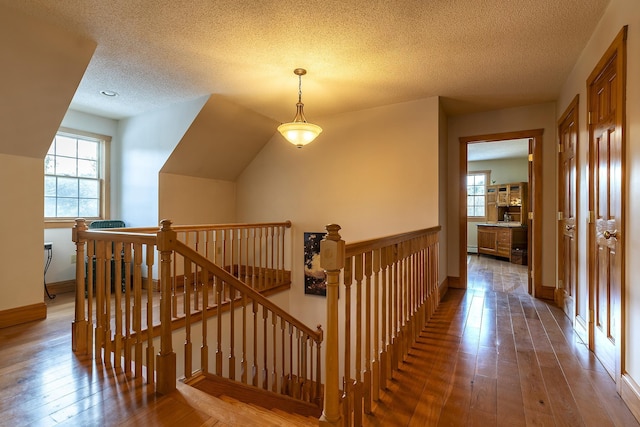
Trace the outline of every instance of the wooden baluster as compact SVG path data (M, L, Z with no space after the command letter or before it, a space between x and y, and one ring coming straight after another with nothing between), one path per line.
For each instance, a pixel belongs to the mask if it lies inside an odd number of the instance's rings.
M371 327L372 305L372 286L371 282L372 272L372 259L373 255L371 251L367 251L364 255L365 297L364 296L365 310L365 369L363 375L363 386L364 412L370 415L372 402L372 387L371 362L372 332Z
M87 277L85 286L87 291L87 334L86 338L87 344L87 354L93 354L94 350L95 332L95 326L97 319L93 320L97 315L93 316L97 311L95 296L95 272L94 268L95 264L94 262L95 258L95 246L96 244L94 240L89 240L87 243Z
M253 227L252 232L252 257L251 280L251 287L257 290L258 289L257 285L256 272L257 263L256 258L256 237L257 229Z
M408 327L409 296L408 281L408 272L409 268L408 264L407 247L408 246L406 242L402 242L400 245L401 253L401 293L402 297L401 312L401 329L402 333L401 348L401 356L400 363L405 359L408 349L409 334Z
M185 333L184 356L185 378L188 379L194 374L192 362L193 358L192 351L191 326L191 309L190 305L191 293L191 279L192 275L191 268L191 261L183 257L183 276L184 274L183 302L185 318Z
M260 290L264 289L266 284L265 279L266 257L266 242L262 240L266 232L262 227L258 229L259 234L258 249L259 249L258 260L259 269L258 276L259 285L258 285L257 289ZM265 261L263 262L263 257Z
M327 305L327 326L325 357L325 366L326 372L323 411L318 424L324 427L341 425L341 420L339 386L339 332L338 305L338 292L340 272L345 266L345 244L339 234L340 226L333 224L326 227L328 233L322 241L320 246L321 260L321 267L326 271ZM345 376L349 375L348 361L350 356L345 358ZM345 333L350 330L350 325L345 323ZM349 291L347 286L345 298L349 297ZM349 343L349 338L345 337L345 343ZM343 421L347 425L348 415ZM350 304L345 304L345 307L350 307ZM345 268L345 277L348 270Z
M160 351L156 358L157 378L156 392L163 394L167 394L176 389L176 355L172 347L171 312L171 265L173 246L177 238L176 232L171 229L171 220L161 220L161 229L157 234L157 247L161 254L160 283L160 324L161 328L160 345Z
M309 335L306 335L306 341L308 349L308 356L304 359L307 366L308 375L306 376L305 385L305 400L309 402L313 402L315 398L314 391L315 393L315 387L313 386L314 372L313 356L314 352L314 342Z
M104 309L103 324L104 328L103 337L104 360L105 366L110 367L112 366L111 360L112 356L111 325L111 291L112 277L111 262L112 242L104 242L104 277L104 295L103 304Z
M114 247L115 279L114 281L115 285L115 315L114 348L114 367L119 368L121 367L122 347L123 343L122 300L122 280L124 272L122 267L123 257L122 259L123 243L121 242L117 242Z
M131 372L132 354L132 347L135 340L131 337L132 325L132 301L131 288L132 282L131 273L132 251L132 245L128 243L123 246L125 269L125 324L124 353L124 358L125 362L124 371L127 375Z
M374 306L374 318L373 322L374 326L373 333L373 346L372 379L372 399L378 402L381 383L380 358L380 331L381 325L380 314L383 309L380 305L380 249L375 249L372 254L373 257L372 262L374 299L373 308Z
M229 305L229 320L230 324L229 331L230 335L229 340L230 345L228 361L229 363L228 367L229 371L229 379L234 380L236 379L236 368L235 345L235 305L236 293L235 288L229 285L230 300ZM221 311L219 311L217 316L221 316Z
M243 306L242 311L242 349L241 372L241 381L243 384L247 384L247 370L248 366L247 361L247 306L247 296L243 292L242 297L242 302Z
M394 301L393 308L393 317L392 362L392 371L396 371L399 366L401 358L399 354L401 338L400 323L401 318L400 311L401 306L400 273L399 250L398 245L393 245L393 260L392 258L393 266L393 297Z
M275 272L275 257L274 259L275 252L275 248L274 244L275 242L274 227L269 227L269 234L271 238L270 241L270 251L268 248L267 252L270 257L270 259L267 272L268 270L269 278L268 276L269 283L268 287L270 288L274 286Z
M146 350L147 370L147 384L154 384L154 375L155 371L154 360L154 354L155 352L153 344L153 287L153 270L155 246L146 245L146 262L147 284L147 346ZM170 298L170 286L166 297Z
M253 284L250 282L251 273L250 272L250 267L249 248L251 243L250 240L250 229L244 229L243 232L245 242L244 246L245 252L244 260L245 258L244 273L244 282L250 286Z
M272 353L273 358L272 363L273 369L272 367L271 386L271 391L277 394L278 388L278 384L277 361L278 363L277 354L277 323L278 317L273 312L271 317L272 323Z
M393 371L395 370L398 363L398 354L397 350L398 340L398 267L397 260L396 245L392 245L390 251L391 257L389 261L391 263L390 268L391 276L389 286L391 294L389 299L390 309L389 317L391 321L389 328L389 336L391 344L391 351L389 352L390 372L389 379L393 378Z
M223 358L222 343L222 307L224 288L225 284L222 280L218 280L216 288L217 306L217 319L216 356L216 375L222 376L222 362Z
M288 377L287 384L287 393L289 396L293 396L294 366L294 355L293 332L293 325L289 324L289 365L289 371L287 377Z
M299 399L301 394L301 375L300 371L301 367L301 340L300 336L301 332L296 328L294 329L295 343L295 351L296 361L297 373L294 374L292 397L295 399Z
M243 249L242 240L242 229L237 229L239 230L234 230L234 236L237 240L236 249L237 254L236 265L236 271L235 275L238 279L242 281L243 276L242 267L243 267L242 260Z
M281 336L281 377L280 381L281 381L280 393L284 395L288 393L287 387L286 372L286 335L285 337L286 321L282 317L280 322Z
M300 391L298 399L307 401L308 388L307 373L307 344L308 336L301 331L300 332L300 350L299 373L299 377Z
M284 260L280 257L282 241L284 232L282 227L276 227L275 230L276 237L275 240L275 251L276 259L274 269L275 267L274 275L276 285L283 283L283 274L281 266Z
M105 246L104 241L96 241L96 269L96 306L95 310L96 314L95 343L94 341L95 349L94 353L96 361L103 361L103 355L102 351L105 342L104 338L105 330L104 295L104 274Z
M80 233L87 230L86 221L83 219L77 219L72 230L72 239L76 245L76 281L74 321L72 323L72 350L79 354L87 354L89 349L87 345L88 318L85 315L85 289L89 288L89 282L85 282L85 257L86 239L80 237ZM87 306L91 306L91 299L87 298ZM89 264L91 263L89 258Z
M380 248L381 276L381 291L382 295L381 308L381 331L380 368L380 382L381 388L387 389L387 380L391 377L389 376L388 347L389 343L387 331L388 331L388 318L387 314L389 309L388 298L389 293L388 286L388 277L389 273L388 264L388 247Z
M254 300L252 301L253 315L253 343L252 378L251 385L258 387L258 357L257 353L258 343L257 336L258 338L257 318L258 314L258 303Z
M263 345L262 354L263 358L262 387L264 390L268 390L268 382L269 378L268 365L267 356L268 358L268 348L267 321L269 313L266 307L263 306L263 312L262 316L263 322L262 334L263 338Z
M353 257L355 261L354 274L356 282L356 327L355 332L356 336L355 351L356 349L355 366L355 378L353 394L354 414L354 426L360 426L362 422L363 400L362 367L362 357L363 339L362 334L363 330L362 325L362 304L363 306L362 295L363 265L363 256L360 254Z
M344 335L345 333L344 344L345 348L344 371L344 394L343 398L345 409L349 414L348 418L343 421L348 425L350 425L353 408L353 378L351 370L351 330L352 332L351 321L352 314L351 305L351 289L353 274L353 258L350 257L345 259L344 270L345 301L344 306L345 314Z
M135 335L134 356L134 378L142 378L142 367L143 363L142 356L142 303L141 299L142 293L142 274L141 270L142 258L142 245L139 243L134 243L133 254L134 274L133 272L134 288L133 317L133 326Z
M315 389L315 398L314 403L318 406L320 406L322 391L322 359L321 344L323 340L323 331L321 325L317 325L317 330L319 334L319 338L316 344L316 366Z
M202 372L209 373L208 364L209 359L208 344L208 320L209 298L209 271L206 269L202 269L200 281L202 290L202 343L200 351L201 367ZM220 311L218 308L218 317L220 317ZM213 277L214 282L218 279Z
M174 251L172 254L172 261L173 259L172 268L172 276L174 279L172 282L172 317L175 318L179 316L178 299L179 295L177 287L177 268L178 264L177 253ZM184 285L186 287L185 274L183 270L183 295L184 293ZM184 264L184 257L183 259L183 266ZM185 301L183 299L183 306Z

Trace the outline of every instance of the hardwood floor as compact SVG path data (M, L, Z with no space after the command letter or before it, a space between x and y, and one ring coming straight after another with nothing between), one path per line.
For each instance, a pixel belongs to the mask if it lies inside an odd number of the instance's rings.
M374 407L374 413L366 417L366 426L523 426L527 425L572 426L639 426L616 392L614 384L603 368L574 333L568 320L559 309L526 295L526 268L482 256L469 258L469 291L450 290L403 365ZM0 329L0 426L102 426L106 425L257 426L311 425L300 420L288 421L285 415L259 413L257 409L240 408L235 404L216 399L181 383L177 391L167 396L158 396L140 380L124 379L122 373L95 364L91 359L74 355L71 350L70 335L73 312L73 294L59 294L55 300L48 302L47 320Z
M406 361L366 420L367 426L639 426L637 422L615 391L615 385L599 362L574 333L569 321L558 308L530 297L526 292L526 267L484 256L469 256L468 273L469 290L449 290L435 314L422 333Z

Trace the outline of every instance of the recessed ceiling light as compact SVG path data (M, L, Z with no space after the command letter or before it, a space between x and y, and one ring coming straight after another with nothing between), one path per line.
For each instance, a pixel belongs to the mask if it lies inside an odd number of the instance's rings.
M105 90L101 90L100 93L101 94L108 97L113 97L118 96L118 93L114 91Z

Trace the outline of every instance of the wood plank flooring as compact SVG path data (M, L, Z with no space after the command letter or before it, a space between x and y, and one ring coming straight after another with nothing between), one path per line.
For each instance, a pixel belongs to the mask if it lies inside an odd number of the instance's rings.
M543 302L531 299L526 293L526 268L482 256L469 258L469 291L450 290L408 357L365 421L368 426L582 426L639 426L616 392L615 385L599 363L574 333L568 320L560 310ZM257 414L183 385L169 396L158 396L140 380L125 379L120 372L97 365L90 359L74 355L71 350L70 335L73 312L73 294L59 294L55 300L48 302L48 316L46 320L0 330L0 426L95 426L138 425L189 426L300 425L299 422Z
M402 367L374 407L373 414L366 416L366 426L639 426L637 422L615 391L615 385L599 362L574 333L569 321L557 307L531 298L526 292L526 267L484 256L469 256L468 275L469 290L449 290L435 314L424 330Z

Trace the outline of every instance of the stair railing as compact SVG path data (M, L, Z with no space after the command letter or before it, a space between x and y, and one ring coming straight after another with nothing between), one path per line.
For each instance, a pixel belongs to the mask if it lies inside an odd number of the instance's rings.
M321 426L362 426L364 414L371 413L372 401L378 401L381 389L385 389L439 303L438 280L438 236L440 226L346 245L339 235L340 226L334 224L327 226L327 234L322 242L320 251L321 265L327 274L327 320L325 342L325 391L323 413L320 419ZM339 313L344 313L344 319L339 319ZM343 285L339 292L340 277Z
M290 272L284 268L285 229L291 226L290 222L276 223L211 225L201 227L191 226L171 227L171 221L162 221L162 229L127 229L87 230L86 220L78 219L72 231L77 253L75 317L72 328L72 347L76 353L91 354L98 360L132 374L136 378L146 377L148 383L154 384L157 370L157 391L165 392L175 388L176 361L170 338L172 331L214 316L215 312L232 311L243 304L262 308L264 319L276 319L295 334L289 341L306 344L304 354L318 354L322 333L298 327L295 322L279 312L259 293L290 285ZM294 377L308 388L312 378L319 384L319 362L312 364L291 348L289 355L296 353L297 361L288 363L300 372ZM321 401L318 390L306 391L306 397ZM251 366L264 372L267 368L254 359ZM158 250L160 255L160 273L156 259ZM160 350L156 358L154 353L159 343ZM182 253L187 253L190 261L186 262ZM281 375L294 375L283 369Z

